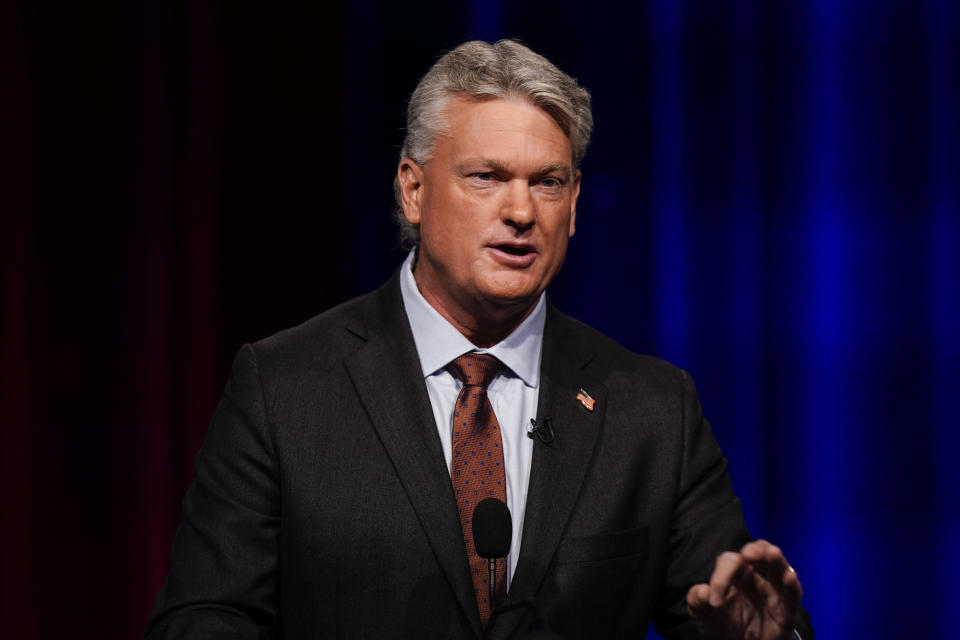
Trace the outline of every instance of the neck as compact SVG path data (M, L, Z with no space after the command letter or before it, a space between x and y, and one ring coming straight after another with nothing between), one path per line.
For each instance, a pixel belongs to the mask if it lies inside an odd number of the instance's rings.
M539 299L539 295L531 301L526 300L503 304L480 300L456 300L446 295L442 288L424 285L422 271L416 268L416 261L413 266L414 280L421 295L434 309L473 344L480 348L488 348L502 341L532 312Z
M487 348L497 344L506 338L535 308L536 302L515 308L472 308L468 310L462 306L446 304L418 285L421 294L427 302L473 344L480 348Z

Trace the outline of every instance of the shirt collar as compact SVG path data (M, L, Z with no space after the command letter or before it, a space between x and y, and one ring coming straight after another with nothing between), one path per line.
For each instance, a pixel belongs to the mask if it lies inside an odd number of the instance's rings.
M490 348L483 349L475 346L424 299L417 286L412 268L416 249L412 249L401 267L400 282L403 303L412 330L424 377L434 374L455 358L468 352L488 353L496 357L528 386L536 388L539 384L541 353L546 312L545 303L545 293L541 295L533 311L503 340Z

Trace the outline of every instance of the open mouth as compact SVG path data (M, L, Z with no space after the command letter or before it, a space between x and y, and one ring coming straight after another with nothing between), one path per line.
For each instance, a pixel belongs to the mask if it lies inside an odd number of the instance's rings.
M511 255L520 256L524 256L532 252L529 248L525 247L519 247L511 245L501 244L503 245L495 245L495 249L496 248L502 251Z

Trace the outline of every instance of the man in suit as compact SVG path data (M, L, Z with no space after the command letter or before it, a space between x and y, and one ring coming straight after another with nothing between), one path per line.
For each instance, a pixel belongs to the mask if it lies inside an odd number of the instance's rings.
M184 518L175 538L170 573L147 629L148 637L363 637L494 638L523 637L532 626L545 626L564 637L642 637L651 618L665 637L812 638L797 577L779 549L764 541L751 542L727 474L725 461L704 419L689 375L655 358L636 356L602 335L555 310L543 292L559 270L575 226L581 161L592 126L588 94L547 60L515 42L465 43L442 58L421 81L409 102L407 134L395 184L404 234L416 247L386 286L240 351L196 465L197 478L184 500ZM489 603L484 561L477 557L471 539L472 497L499 496L512 511L511 552L498 565L501 586Z

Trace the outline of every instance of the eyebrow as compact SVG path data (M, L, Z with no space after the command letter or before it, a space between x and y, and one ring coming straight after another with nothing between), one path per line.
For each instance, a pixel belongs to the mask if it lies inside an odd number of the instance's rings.
M491 159L487 159L479 157L472 157L465 159L457 164L457 168L461 173L469 169L472 170L479 167L497 172L505 173L509 172L507 165L499 161Z
M464 173L468 167L473 168L479 166L500 173L510 173L511 171L507 165L497 160L475 157L466 159L456 165L459 172ZM571 170L569 165L564 163L553 163L541 167L533 173L534 176L541 177L554 173L561 173L565 179L571 179Z
M562 174L563 178L567 180L571 178L571 170L569 164L559 163L543 166L536 175L541 176L545 176L554 173L558 173Z

